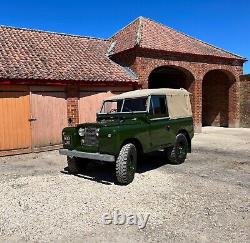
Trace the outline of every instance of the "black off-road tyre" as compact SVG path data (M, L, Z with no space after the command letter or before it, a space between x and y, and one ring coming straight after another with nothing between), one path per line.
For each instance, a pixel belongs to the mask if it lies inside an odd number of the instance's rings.
M165 150L168 161L172 164L176 164L174 165L180 164L184 162L186 158L188 150L188 142L185 135L181 133L180 133L176 136L176 140L174 146Z
M87 165L88 165L88 161L87 160L75 157L71 157L67 156L68 170L69 173L72 174L77 174L86 169Z
M118 182L118 183L126 185L132 182L134 178L136 170L137 160L137 150L134 144L130 143L126 144L121 148L121 149L118 157L116 161L116 178Z

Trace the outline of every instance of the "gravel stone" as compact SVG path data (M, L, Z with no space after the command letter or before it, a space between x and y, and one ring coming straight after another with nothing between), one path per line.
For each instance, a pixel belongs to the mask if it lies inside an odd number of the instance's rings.
M250 242L250 129L244 129L216 128L208 127L203 129L203 133L194 135L193 144L193 152L188 157L184 164L178 165L166 164L163 156L160 152L146 156L138 167L135 179L132 183L126 186L121 186L114 183L114 165L91 164L87 171L75 176L67 174L64 168L66 164L66 158L55 151L6 157L0 158L0 242L78 242L82 241L93 242L163 242L167 241L204 242ZM117 209L121 214L137 213L150 214L148 222L144 229L139 229L137 225L104 225L101 218L106 212L111 214Z

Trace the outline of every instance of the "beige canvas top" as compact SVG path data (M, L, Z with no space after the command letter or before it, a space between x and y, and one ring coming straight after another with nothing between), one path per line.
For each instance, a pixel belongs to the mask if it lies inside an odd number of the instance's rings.
M157 89L143 89L126 92L121 94L109 97L104 100L115 100L127 98L131 98L146 97L150 95L174 95L187 94L188 96L189 92L187 90L180 88L182 89L180 89L161 88Z
M168 107L169 117L172 118L191 117L192 115L191 105L189 96L190 94L187 90L183 89L184 88L178 89L161 88L159 89L144 89L127 92L117 95L106 98L105 100L113 100L126 99L133 98L146 97L152 95L166 95Z

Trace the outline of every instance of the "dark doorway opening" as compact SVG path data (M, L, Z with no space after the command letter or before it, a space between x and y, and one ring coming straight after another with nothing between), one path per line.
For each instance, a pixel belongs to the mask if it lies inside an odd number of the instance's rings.
M207 73L204 77L202 85L202 126L215 126L228 127L230 118L230 100L234 93L232 89L233 79L234 78L222 70L212 70Z
M184 88L190 91L191 89L191 85L194 80L193 76L189 71L175 67L171 66L163 66L157 68L153 70L149 76L148 83L148 87L151 88L173 88L175 89Z
M192 94L190 96L192 109L194 111L195 106L194 105L194 95L193 97L194 89L194 77L191 72L183 68L178 67L174 66L162 66L153 70L149 76L148 81L148 87L153 89L156 88L171 88L176 89L183 88L187 90Z

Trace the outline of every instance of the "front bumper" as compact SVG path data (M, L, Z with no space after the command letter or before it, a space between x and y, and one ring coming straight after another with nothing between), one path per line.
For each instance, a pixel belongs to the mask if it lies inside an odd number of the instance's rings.
M115 162L115 156L106 154L94 153L83 152L75 150L61 149L59 150L59 154L64 155L66 155L70 157L76 157L88 159L94 160L98 160L108 162Z

